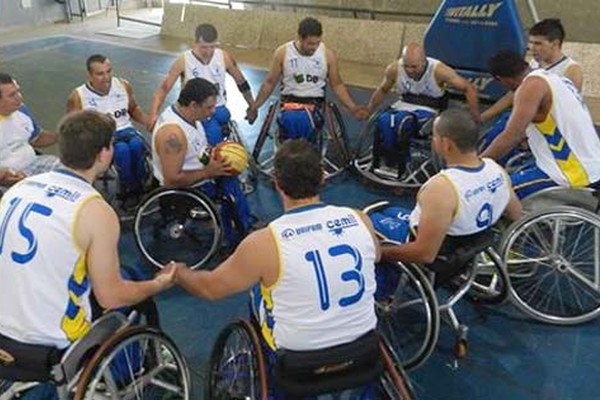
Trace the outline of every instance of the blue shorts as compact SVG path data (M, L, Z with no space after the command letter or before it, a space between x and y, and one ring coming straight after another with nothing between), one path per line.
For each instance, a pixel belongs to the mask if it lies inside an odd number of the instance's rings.
M523 199L535 193L547 188L558 186L549 176L540 169L537 165L533 164L515 173L509 175L515 192L519 199Z

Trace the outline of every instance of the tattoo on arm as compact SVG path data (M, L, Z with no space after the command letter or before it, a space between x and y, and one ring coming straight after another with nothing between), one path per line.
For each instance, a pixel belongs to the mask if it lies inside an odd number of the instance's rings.
M182 143L179 140L175 135L172 135L167 139L166 144L166 150L167 154L177 154L181 152L183 147Z

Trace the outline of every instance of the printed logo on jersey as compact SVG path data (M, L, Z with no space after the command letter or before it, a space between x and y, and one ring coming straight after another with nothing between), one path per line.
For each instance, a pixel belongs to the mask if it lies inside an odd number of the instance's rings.
M66 188L54 185L53 185L46 188L46 197L59 197L65 200L72 202L77 201L81 197L81 193L77 191L72 191Z
M472 197L476 197L484 193L490 192L491 194L495 193L497 189L503 185L503 179L500 175L495 178L473 189L469 189L465 192L465 196L466 200L470 200Z
M89 100L88 98L88 103L89 107L96 108L98 105L97 101L95 100L97 99L91 98Z
M323 228L321 223L313 224L302 226L295 228L288 228L284 229L281 233L281 238L285 240L289 240L295 237L311 233L316 232L322 231Z
M348 214L347 216L326 221L326 226L329 232L330 233L335 236L340 236L344 234L344 230L359 226L359 224L354 215Z

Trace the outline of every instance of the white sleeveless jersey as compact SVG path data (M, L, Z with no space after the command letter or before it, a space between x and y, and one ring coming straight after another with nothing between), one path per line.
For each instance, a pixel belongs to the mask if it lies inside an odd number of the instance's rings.
M535 76L544 79L552 90L552 105L545 121L538 123L531 123L527 129L528 142L536 161L537 166L559 185L573 187L583 187L600 180L600 140L596 131L590 114L580 94L569 79L554 74L542 69L538 69L529 73L525 79Z
M31 115L27 107L24 105L16 111L7 116L0 115L0 168L13 169L18 171L22 171L31 163L35 160L36 156L35 151L30 142L34 140L41 132L41 128L35 121Z
M124 84L120 79L113 77L111 83L109 92L105 95L101 94L96 91L88 84L81 85L76 90L80 98L82 109L92 109L102 113L110 115L116 122L116 126L117 130L127 129L132 127L131 118L129 112L129 96Z
M201 123L198 121L193 125L181 116L177 111L174 104L163 111L154 127L152 141L152 152L153 174L162 186L164 182L161 163L156 148L156 133L162 126L172 124L179 126L184 133L187 143L187 150L182 167L182 171L199 170L205 167L200 161L201 155L208 145L204 129Z
M407 75L403 65L402 57L398 62L398 72L396 80L395 91L401 96L404 94L409 94L425 96L433 98L439 98L445 95L445 89L439 86L435 78L434 72L440 61L433 58L427 57L427 65L423 74L419 80L415 80ZM402 100L398 100L391 107L400 110L415 111L419 109L424 109L433 112L437 114L437 110L423 105L416 105Z
M215 49L213 56L208 64L203 63L191 50L184 52L185 69L184 72L184 83L193 78L203 78L211 82L217 86L218 91L217 102L217 106L226 105L226 68L224 59L223 50L219 49Z
M374 266L376 254L374 241L368 229L356 212L349 208L315 204L292 210L271 223L269 227L276 241L279 255L279 274L277 282L269 288L261 287L263 297L274 319L273 336L275 348L284 348L292 350L314 350L351 342L376 327L376 320L373 297L375 289Z
M13 339L30 344L52 345L62 349L84 335L90 327L91 315L89 299L90 282L87 275L86 254L76 245L73 233L79 210L89 199L101 196L92 186L82 178L66 170L60 170L29 177L5 193L1 201L0 210L0 264L1 268L0 291L0 333Z
M290 41L285 46L285 54L283 64L282 85L281 94L291 96L320 98L325 96L325 89L327 82L328 70L325 45L321 42L315 53L310 56L302 55L297 49L294 41Z
M460 167L450 167L441 171L436 175L441 175L451 183L457 196L459 205L447 234L451 236L463 236L473 234L484 230L498 221L508 204L510 196L510 182L505 172L497 163L490 159L484 158L479 167L472 168ZM411 227L417 226L422 212L418 201L416 206L411 213L409 218ZM424 186L428 185L434 175Z
M557 74L561 76L565 76L565 71L573 65L578 65L578 63L571 58L565 55L557 62L544 68L546 70L553 73ZM540 64L534 59L532 59L529 64L532 69L537 69L541 68Z

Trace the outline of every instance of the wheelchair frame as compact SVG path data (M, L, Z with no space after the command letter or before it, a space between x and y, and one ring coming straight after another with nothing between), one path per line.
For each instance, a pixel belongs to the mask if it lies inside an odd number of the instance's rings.
M321 154L325 173L325 180L341 174L350 163L350 154L346 129L339 109L335 103L324 101L323 108L324 126L317 134L317 147ZM276 121L280 106L280 101L275 101L269 104L266 118L261 128L252 152L250 165L255 176L262 175L273 179L273 166L274 156L281 142L279 128ZM332 160L333 156L340 160ZM329 154L330 149L335 154Z

